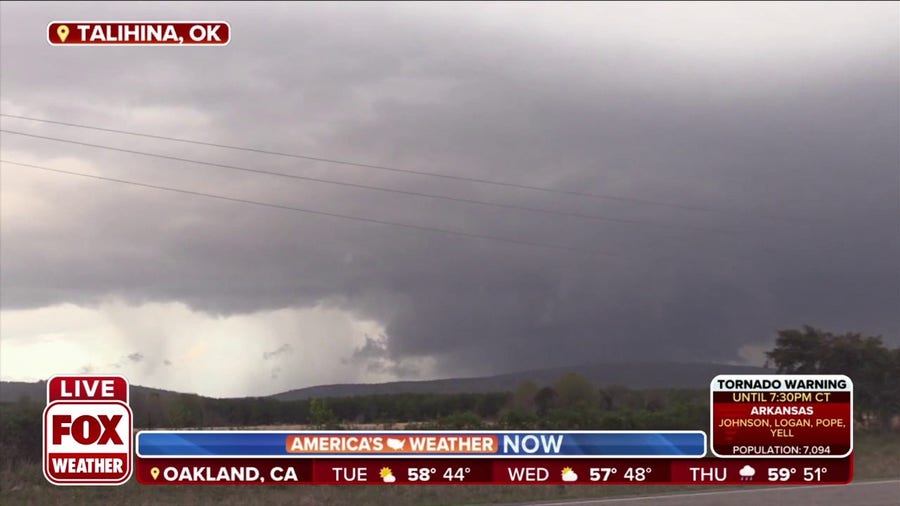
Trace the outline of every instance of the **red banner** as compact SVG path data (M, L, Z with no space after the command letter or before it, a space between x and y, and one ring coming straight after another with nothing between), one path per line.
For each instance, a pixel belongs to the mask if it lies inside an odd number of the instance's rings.
M229 44L231 36L231 28L228 22L220 21L172 22L105 22L73 21L54 21L47 26L47 40L52 45L112 45L116 46L165 45L220 46Z
M147 485L403 485L445 485L449 484L532 485L672 484L685 485L761 485L846 484L852 480L852 456L840 459L598 459L488 459L446 458L417 459L367 458L363 459L343 458L306 459L300 458L135 458L135 472L138 482Z

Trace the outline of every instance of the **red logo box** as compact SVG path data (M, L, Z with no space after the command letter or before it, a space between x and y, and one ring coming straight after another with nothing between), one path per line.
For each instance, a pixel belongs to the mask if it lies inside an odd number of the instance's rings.
M133 415L128 403L128 382L124 377L116 375L59 375L48 379L48 404L44 411L43 467L46 480L57 485L120 485L128 481L133 471Z

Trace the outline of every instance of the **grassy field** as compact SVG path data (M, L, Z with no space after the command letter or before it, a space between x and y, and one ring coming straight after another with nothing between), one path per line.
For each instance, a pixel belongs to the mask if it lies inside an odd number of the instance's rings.
M139 485L133 480L122 487L56 487L45 482L38 464L15 465L5 462L0 470L0 505L94 505L103 504L154 505L187 505L246 506L256 504L303 506L351 506L360 505L383 506L412 505L429 506L500 503L527 500L533 501L612 496L637 495L689 489L698 487L650 486L449 486L353 486L341 487L329 486L243 487L210 486L196 487L152 487ZM900 477L900 434L887 436L859 435L855 443L856 449L855 480Z
M900 478L900 434L896 433L883 436L857 435L854 444L854 479Z

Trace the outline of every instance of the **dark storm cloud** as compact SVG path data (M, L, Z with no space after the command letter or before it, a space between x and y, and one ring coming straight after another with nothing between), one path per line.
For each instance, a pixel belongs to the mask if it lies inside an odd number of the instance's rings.
M388 336L381 336L377 339L370 336L365 336L365 341L363 345L356 348L350 357L345 358L341 361L346 364L361 364L367 371L375 373L386 373L392 376L404 378L418 378L422 373L421 369L409 363L405 363L401 359L393 359L388 348Z
M276 349L272 351L268 351L263 353L263 359L268 360L285 354L289 354L293 352L293 348L289 344L285 343L280 346Z
M613 25L614 7L593 6L598 30L573 28L567 36L530 30L532 18L521 29L497 28L497 12L470 16L396 6L219 6L207 16L229 19L236 35L227 49L51 48L37 35L50 19L47 7L3 6L3 112L23 114L540 186L711 208L707 212L533 192L175 144L3 120L3 127L228 163L409 190L672 225L619 224L496 209L245 174L3 136L4 158L27 152L46 165L65 168L57 156L86 160L105 175L360 216L447 228L608 253L597 256L397 229L41 174L4 166L4 180L31 184L65 209L46 211L51 219L3 224L3 307L33 307L62 302L88 304L112 295L134 302L177 300L211 313L226 314L322 303L339 306L385 324L386 336L346 355L377 370L412 376L405 358L432 357L442 373L483 372L593 361L643 359L734 360L741 345L768 340L775 329L805 324L900 336L900 190L897 5L837 6L856 16L819 7L720 27L694 5L688 23L710 40L667 38L663 26L634 15L622 30ZM52 18L160 18L172 5L91 6L94 17L58 4ZM684 230L679 225L725 229L725 235ZM557 16L574 7L544 7Z
M364 360L383 357L387 355L385 340L384 338L378 340L369 336L365 336L365 341L363 345L359 347L354 351L353 356Z
M144 354L140 352L135 352L121 357L115 362L107 364L107 367L118 369L121 369L129 363L133 364L137 364L143 362L146 358Z

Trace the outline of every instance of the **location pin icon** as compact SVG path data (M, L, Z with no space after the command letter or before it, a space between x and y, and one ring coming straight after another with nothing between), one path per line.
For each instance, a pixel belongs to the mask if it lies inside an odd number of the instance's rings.
M155 480L158 478L160 471L158 467L153 467L152 469L151 467L150 473L153 479Z
M69 28L65 25L60 25L57 29L57 33L61 42L65 42L70 32ZM158 471L157 469L157 473L158 475Z

